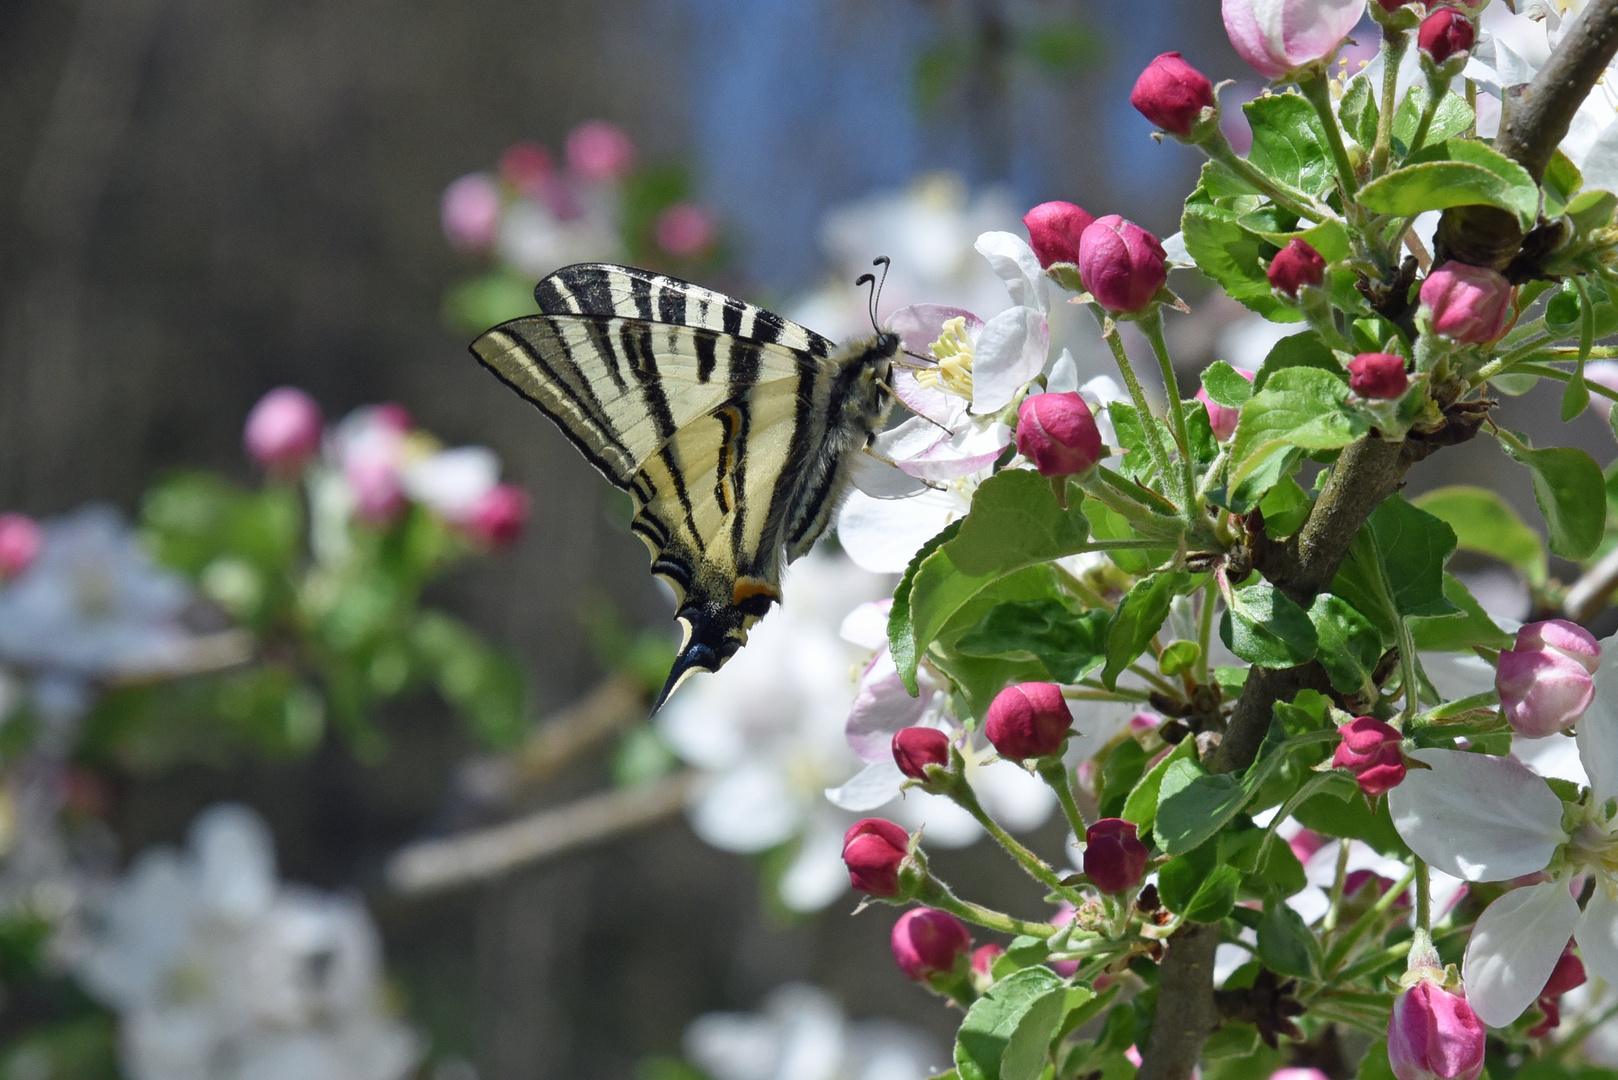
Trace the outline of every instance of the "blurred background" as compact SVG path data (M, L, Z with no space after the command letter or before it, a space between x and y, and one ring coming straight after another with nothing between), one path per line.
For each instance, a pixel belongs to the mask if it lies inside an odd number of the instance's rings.
M1179 144L1154 144L1127 91L1152 55L1176 48L1241 99L1257 92L1205 0L629 0L383 4L368 0L13 0L0 6L0 509L45 523L37 554L0 586L0 843L6 850L0 956L0 1076L521 1079L560 1077L910 1077L944 1064L955 1018L904 980L887 955L888 909L849 918L852 896L813 882L814 809L765 836L733 837L703 824L704 773L727 769L679 729L646 729L641 695L672 654L670 612L615 494L549 424L472 362L465 345L482 328L528 309L534 279L577 258L621 259L688 275L840 335L859 330L864 301L851 282L880 253L896 260L884 307L930 299L990 314L1008 302L971 241L1055 197L1171 234L1200 160ZM1187 278L1193 316L1170 317L1186 387L1214 355L1256 367L1274 335ZM304 389L328 422L317 460L299 484L264 451L243 454L243 421L267 390ZM1486 474L1536 523L1526 476L1480 443L1423 464L1416 488ZM809 613L837 673L863 661L835 636L843 615L889 583L821 566L843 608ZM941 867L987 903L1032 902L965 834ZM810 795L850 775L797 733L766 739L781 770L813 761ZM1102 374L1093 329L1071 319L1056 328L1086 370ZM532 824L471 855L453 839L508 820ZM1550 391L1509 405L1516 427L1555 420ZM1605 465L1613 451L1598 417L1581 417L1572 435ZM1035 806L1024 815L1036 842L1057 848L1064 831ZM843 1050L791 1072L793 1039ZM369 503L364 470L385 457L387 487ZM684 727L731 723L711 700Z

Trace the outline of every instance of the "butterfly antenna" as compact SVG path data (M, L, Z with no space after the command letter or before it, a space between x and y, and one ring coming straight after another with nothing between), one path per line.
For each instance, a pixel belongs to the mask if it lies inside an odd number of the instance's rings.
M856 287L868 284L872 286L868 302L868 314L874 330L880 332L877 316L881 292L892 260L887 256L880 256L873 260L873 266L882 266L882 273L880 281L874 274L866 273L855 280Z

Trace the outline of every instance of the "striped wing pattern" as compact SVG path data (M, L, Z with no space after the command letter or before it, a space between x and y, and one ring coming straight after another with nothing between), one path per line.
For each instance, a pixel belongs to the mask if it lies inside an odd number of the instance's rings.
M745 643L748 630L778 598L782 563L807 551L824 529L847 483L848 451L860 449L884 421L891 402L883 384L898 344L891 334L839 351L826 338L755 306L661 274L611 264L580 264L552 273L535 288L542 315L512 320L484 334L471 346L478 359L551 418L608 480L630 492L637 508L632 527L652 552L652 570L675 587L686 638L657 706L695 669L715 671Z

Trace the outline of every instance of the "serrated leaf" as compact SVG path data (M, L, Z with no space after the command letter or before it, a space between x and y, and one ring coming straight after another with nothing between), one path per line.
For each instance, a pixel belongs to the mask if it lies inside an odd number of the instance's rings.
M1263 96L1246 103L1243 110L1252 132L1253 142L1249 154L1249 161L1262 172L1300 190L1317 195L1329 190L1335 183L1333 160L1326 134L1317 113L1305 98L1297 94L1280 93Z
M1277 250L1275 245L1240 226L1236 221L1240 215L1229 209L1207 203L1187 202L1182 219L1182 231L1187 250L1201 271L1220 285L1232 297L1254 311L1277 322L1299 322L1303 316L1276 299L1267 277L1266 266Z
M1338 375L1313 367L1289 367L1272 374L1257 393L1242 406L1237 428L1232 440L1229 484L1233 492L1249 476L1293 450L1323 450L1344 447L1365 433L1370 424L1363 415L1347 407L1348 386ZM1255 500L1264 492L1253 492Z
M1063 982L1055 973L1044 967L1031 967L1015 973L995 983L984 996L973 1003L961 1025L955 1045L954 1061L961 1080L999 1080L1003 1058L1020 1023L1037 1004L1048 997L1063 998Z
M1257 929L1257 954L1267 967L1279 974L1307 978L1313 977L1315 970L1316 939L1297 912L1283 902L1273 900L1265 904L1264 916Z
M1238 409L1250 399L1253 393L1251 378L1244 375L1224 361L1217 361L1203 371L1201 379L1204 390L1219 405Z
M1456 545L1454 530L1438 518L1413 506L1397 494L1381 503L1354 539L1349 552L1329 590L1344 599L1382 631L1385 641L1397 640L1397 619L1402 616L1435 616L1455 614L1458 609L1443 596L1443 567Z
M1383 651L1381 635L1370 621L1345 600L1328 592L1316 597L1309 610L1309 617L1315 628L1319 641L1317 656L1335 689L1344 694L1359 693L1373 687L1371 677Z
M973 656L1039 660L1052 680L1063 683L1076 683L1103 662L1109 614L1103 610L1075 614L1058 600L1045 599L999 604L956 641L955 650Z
M1606 526L1605 484L1600 468L1586 452L1572 447L1520 448L1512 440L1501 439L1501 445L1507 455L1530 469L1535 497L1548 528L1550 551L1570 560L1580 560L1592 555L1599 545Z
M1432 490L1412 501L1414 505L1448 523L1455 533L1459 548L1493 557L1514 568L1532 585L1541 586L1547 579L1548 563L1544 542L1500 495L1488 489L1466 485L1456 485Z
M1471 127L1475 119L1473 111L1462 96L1454 93L1447 93L1439 105L1425 137L1425 143L1431 145L1461 134ZM1418 85L1412 87L1396 110L1393 125L1393 136L1398 152L1401 156L1408 152L1408 147L1429 97L1426 86Z
M950 523L919 549L910 562L896 587L887 629L891 654L905 686L912 696L917 696L916 670L919 658L910 601L916 575L925 560L958 534L962 522L956 521Z
M1227 646L1240 658L1260 667L1287 667L1304 663L1315 656L1317 644L1316 632L1308 614L1281 591L1265 583L1257 583L1231 591L1221 634Z
M1128 796L1120 816L1136 824L1143 833L1154 828L1162 781L1168 770L1178 762L1192 757L1195 752L1195 740L1185 739L1166 756L1145 772Z
M1524 167L1474 140L1452 139L1418 150L1402 167L1370 182L1359 190L1358 201L1373 212L1401 216L1414 216L1423 212L1467 205L1491 205L1515 214L1522 229L1531 228L1539 210L1539 189Z
M1451 574L1445 573L1443 583L1444 597L1459 609L1459 613L1447 616L1411 618L1410 625L1413 639L1418 649L1424 651L1465 651L1478 647L1499 649L1510 648L1515 639L1494 623L1462 582Z
M1102 682L1110 689L1115 688L1118 676L1140 656L1167 617L1171 601L1189 576L1181 572L1155 574L1136 583L1113 614L1107 630L1106 661L1102 674Z

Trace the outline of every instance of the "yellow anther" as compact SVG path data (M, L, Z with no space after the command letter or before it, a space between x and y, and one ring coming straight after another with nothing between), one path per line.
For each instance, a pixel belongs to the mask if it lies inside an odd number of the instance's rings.
M930 344L929 349L938 362L936 367L924 369L916 373L917 383L926 388L942 387L945 391L970 400L973 394L972 373L973 354L971 341L966 332L964 317L958 316L943 323L939 339Z

